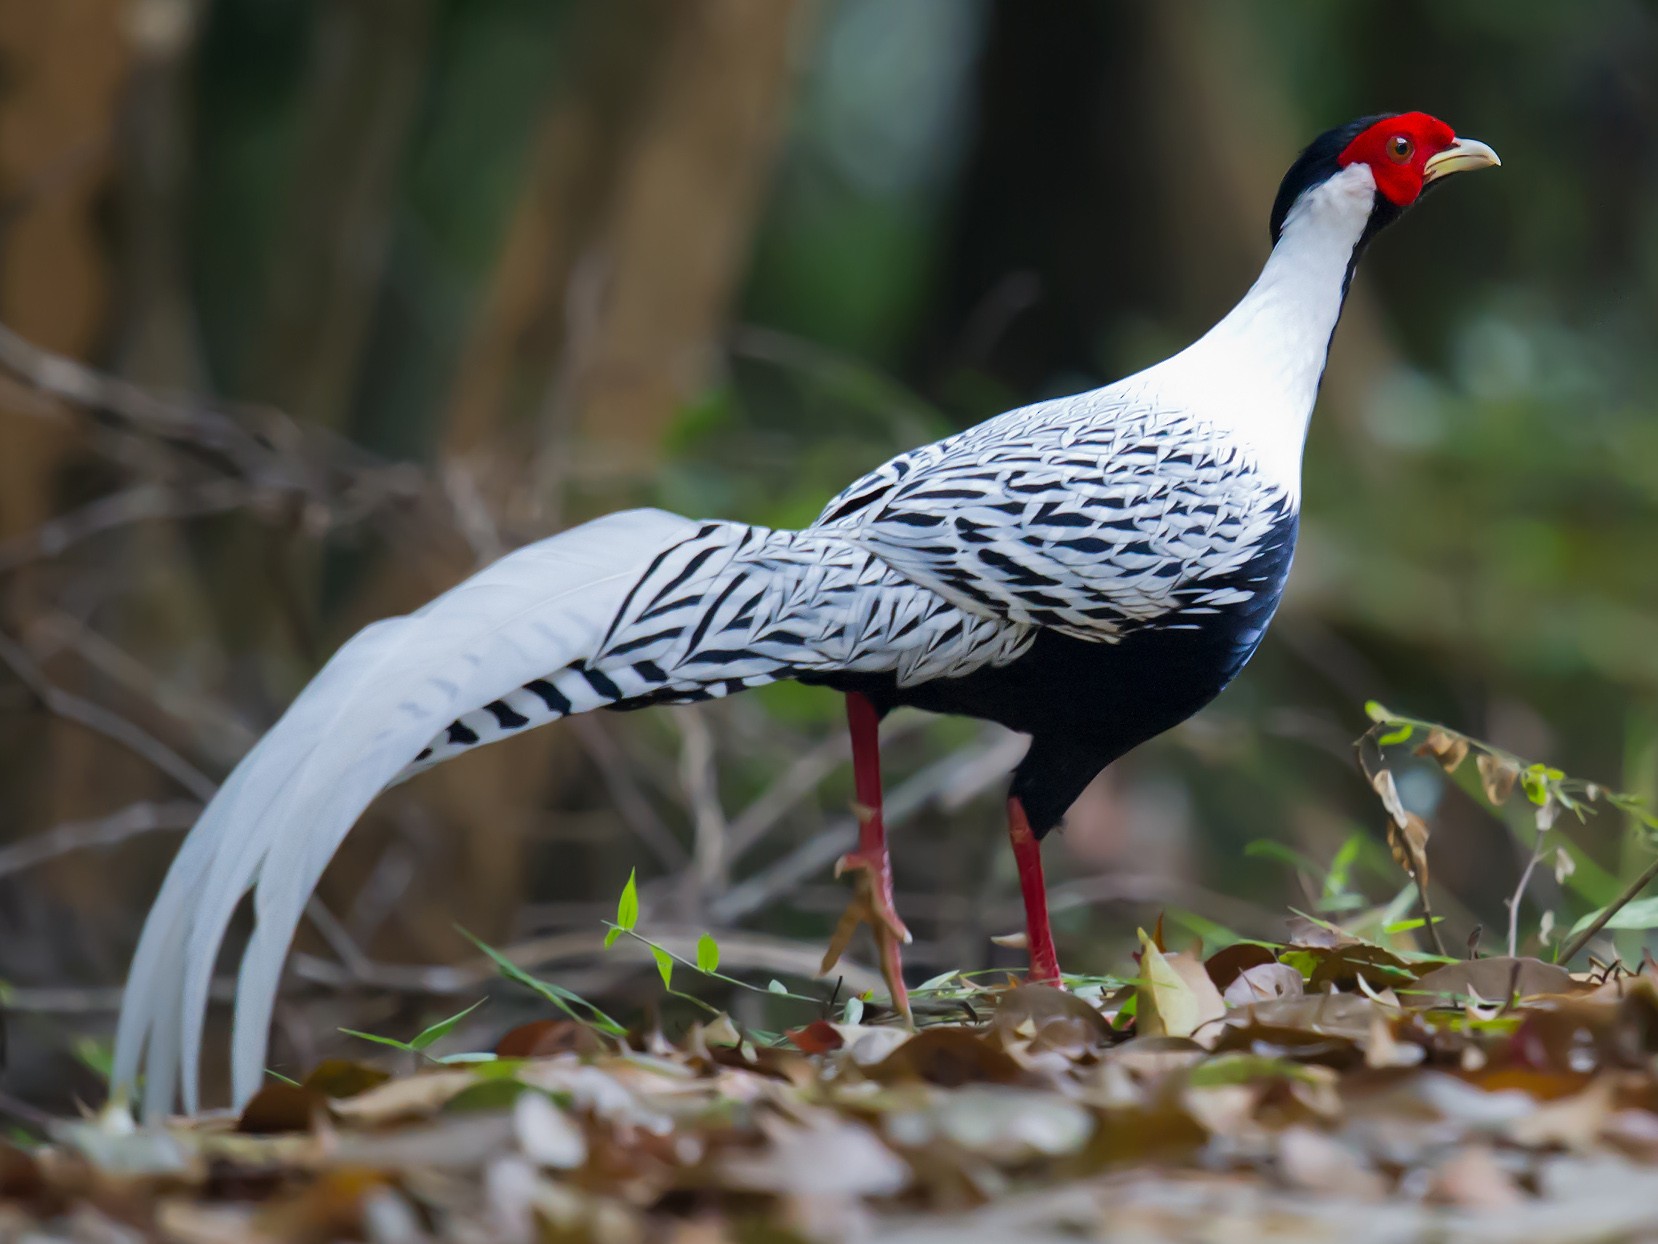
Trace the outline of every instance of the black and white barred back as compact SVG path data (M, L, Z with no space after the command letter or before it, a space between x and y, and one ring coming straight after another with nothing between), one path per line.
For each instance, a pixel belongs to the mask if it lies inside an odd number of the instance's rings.
M841 492L807 531L777 531L726 522L707 522L658 556L630 592L599 650L454 721L424 749L403 778L481 744L573 713L705 700L783 678L884 690L886 706L936 699L917 688L1019 664L1043 631L1113 647L1144 630L1205 633L1218 654L1200 671L1207 696L1219 691L1253 651L1282 590L1294 537L1294 501L1256 472L1243 449L1187 415L1134 405L1131 396L1105 391L1026 407L894 458ZM960 703L950 709L1029 729L991 703ZM1116 734L1138 735L1111 696ZM1122 680L1108 657L1094 676Z

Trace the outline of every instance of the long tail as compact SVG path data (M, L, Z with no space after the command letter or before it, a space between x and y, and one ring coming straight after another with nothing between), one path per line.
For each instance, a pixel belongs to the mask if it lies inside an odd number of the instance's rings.
M641 510L609 516L540 542L497 562L412 615L371 624L346 644L233 772L187 836L147 919L127 981L117 1035L113 1082L129 1090L144 1071L143 1110L151 1118L171 1110L179 1089L187 1112L198 1108L198 1064L210 980L229 921L246 890L254 887L256 926L240 968L234 1018L233 1093L239 1105L260 1087L278 977L305 904L338 845L373 798L394 780L480 739L488 726L497 732L625 698L623 676L585 672L643 581L672 563L676 549L694 563L667 604L695 605L692 581L714 555L692 549L699 537L717 553L753 529L696 523L661 511ZM660 679L653 688L661 699L673 695Z
M179 1096L191 1113L199 1106L198 1066L210 979L229 923L245 892L254 889L255 926L240 967L233 1020L232 1089L238 1106L259 1089L281 967L307 901L341 841L374 797L387 786L464 749L574 712L703 699L786 677L886 670L901 684L951 677L1010 659L1031 642L1031 630L990 616L967 615L832 530L776 531L733 523L697 523L659 511L639 509L597 520L509 555L411 615L370 625L343 647L233 772L186 838L146 922L128 978L117 1034L113 1086L128 1090L144 1072L143 1111L151 1117L167 1112Z

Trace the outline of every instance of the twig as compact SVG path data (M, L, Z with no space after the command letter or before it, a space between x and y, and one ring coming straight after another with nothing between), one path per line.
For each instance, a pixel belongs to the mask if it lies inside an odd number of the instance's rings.
M257 499L244 480L218 479L191 486L144 483L107 496L45 522L32 531L0 544L0 573L9 572L36 561L58 556L74 545L101 533L148 521L191 519L248 507Z
M140 802L132 804L104 817L60 824L51 829L0 849L0 878L13 875L74 851L111 846L147 833L187 830L200 813L201 805L186 800L165 803Z
M731 888L711 905L710 917L720 924L731 924L770 904L779 894L790 891L804 879L825 868L855 844L858 828L854 817L846 815L777 862ZM1004 776L994 762L1009 751L1009 739L1018 737L999 731L994 742L973 751L957 753L930 766L890 791L884 803L883 818L889 830L904 823L933 801L947 799L956 805Z
M1543 845L1549 828L1540 815L1533 848L1513 894L1504 901L1509 910L1508 933L1508 953L1511 958L1518 956L1518 935L1520 906L1536 867L1543 856Z
M1561 951L1559 962L1566 963L1586 947L1616 913L1636 898L1658 875L1658 859L1656 859L1633 881L1580 933L1569 942Z
M144 698L161 711L192 730L228 767L246 753L257 740L260 732L218 700L167 681L102 634L70 614L59 612L47 614L31 625L28 637L38 663L50 657L49 640L83 660L88 666Z
M392 993L415 995L451 995L471 992L500 978L496 963L481 955L455 965L394 965L366 958L352 966L300 952L289 961L294 975L309 984L336 991L359 992L366 986ZM724 968L817 979L822 949L780 937L737 930L716 930ZM602 930L554 934L502 948L501 954L532 975L572 961L592 965L611 960L630 971L650 965L649 951L641 945L637 954L616 947L604 953ZM66 988L17 986L7 988L6 1008L19 1013L94 1014L119 1010L122 994L121 986ZM651 930L651 940L680 956L693 960L702 928L670 927ZM855 992L883 988L881 977L871 968L843 958L835 970ZM209 997L225 1003L235 998L236 978L228 975L212 981ZM572 975L560 973L560 983L574 988Z
M602 725L588 716L577 716L565 722L597 768L609 794L626 825L657 857L667 870L675 873L687 863L686 852L671 830L651 806L636 784L621 750Z
M217 790L214 782L175 751L133 723L109 710L51 684L20 645L0 632L0 659L35 696L48 711L102 735L150 763L205 804Z
M730 857L734 862L759 841L833 771L849 759L850 747L845 732L836 731L797 758L751 803L731 820L728 839Z
M705 716L693 705L672 714L672 720L682 737L678 769L681 791L692 813L693 833L693 867L691 877L700 902L724 887L729 878L728 838L729 826L720 802L715 767L714 741Z

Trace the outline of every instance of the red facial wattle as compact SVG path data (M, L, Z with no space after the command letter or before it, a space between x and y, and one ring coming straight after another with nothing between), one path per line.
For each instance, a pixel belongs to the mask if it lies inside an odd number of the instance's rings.
M1361 162L1371 169L1379 192L1397 207L1405 207L1415 201L1422 191L1426 164L1433 156L1452 147L1456 141L1455 132L1442 121L1423 112L1410 112L1387 118L1369 127L1352 140L1337 159L1342 169Z

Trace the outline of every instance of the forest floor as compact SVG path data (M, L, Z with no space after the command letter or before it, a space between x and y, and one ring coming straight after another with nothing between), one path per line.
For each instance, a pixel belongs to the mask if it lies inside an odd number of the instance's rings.
M554 1016L507 1031L491 1053L434 1056L461 1017L434 1026L393 1055L403 1072L331 1060L299 1083L274 1081L244 1109L137 1130L123 1107L52 1127L49 1143L0 1147L0 1236L97 1240L320 1241L331 1239L656 1242L879 1240L891 1244L1124 1240L1405 1242L1423 1240L1586 1241L1658 1239L1658 964L1574 974L1536 958L1455 959L1393 950L1301 916L1283 944L1238 942L1204 958L1143 934L1134 981L1075 981L1070 991L952 975L916 990L917 1030L858 1000L787 1034L744 1032L722 1014L669 1037L622 1028L554 987L536 983Z

